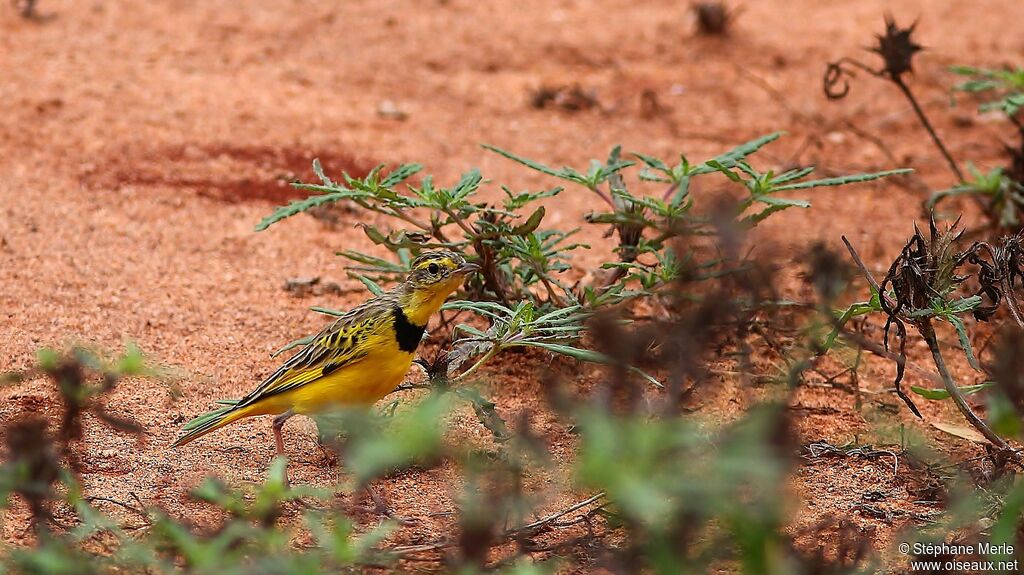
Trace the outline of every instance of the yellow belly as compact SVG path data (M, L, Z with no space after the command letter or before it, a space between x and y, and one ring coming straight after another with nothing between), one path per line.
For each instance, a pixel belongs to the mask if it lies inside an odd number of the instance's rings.
M371 355L335 371L327 376L313 381L293 390L269 397L259 404L268 411L263 412L281 413L288 410L301 414L317 413L339 406L371 405L395 389L404 379L411 365L413 354L390 349L388 354ZM379 356L386 355L386 359Z

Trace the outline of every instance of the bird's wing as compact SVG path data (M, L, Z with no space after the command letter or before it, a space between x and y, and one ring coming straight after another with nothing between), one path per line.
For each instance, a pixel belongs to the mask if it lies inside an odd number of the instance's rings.
M382 322L387 321L392 304L385 295L354 308L318 333L309 344L293 356L267 378L255 389L239 401L236 407L244 407L271 396L295 389L329 374L338 369L354 363L365 357L367 338L376 331Z

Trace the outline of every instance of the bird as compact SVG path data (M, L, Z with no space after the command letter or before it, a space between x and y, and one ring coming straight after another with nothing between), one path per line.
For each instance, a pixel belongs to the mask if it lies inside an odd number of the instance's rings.
M436 250L421 254L411 262L411 269L406 279L393 288L350 310L316 334L307 345L285 362L240 400L221 400L223 407L196 417L185 424L173 447L179 447L222 427L244 418L261 415L275 415L272 426L277 455L283 456L285 451L282 432L285 422L295 414L311 415L342 406L370 406L396 388L405 378L430 318L469 275L481 268L452 250Z

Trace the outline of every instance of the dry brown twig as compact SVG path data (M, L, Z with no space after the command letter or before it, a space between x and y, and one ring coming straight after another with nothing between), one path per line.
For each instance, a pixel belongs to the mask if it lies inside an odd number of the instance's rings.
M507 543L522 537L534 535L549 529L569 527L577 524L583 520L562 522L558 521L565 516L581 510L602 500L606 496L605 492L600 492L574 504L529 523L516 527L507 529L499 535L496 541L500 543ZM453 539L443 539L432 543L416 545L398 546L390 549L389 552L405 559L409 559L409 555L431 552L437 552L457 546L458 542ZM595 508L586 513L602 508L606 504L602 503Z

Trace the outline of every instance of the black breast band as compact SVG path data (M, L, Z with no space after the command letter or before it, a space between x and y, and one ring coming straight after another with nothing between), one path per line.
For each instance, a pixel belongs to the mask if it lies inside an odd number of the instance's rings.
M400 306L396 305L393 309L394 325L398 345L401 350L410 353L416 350L425 330L425 326L421 326L413 324L404 313Z

